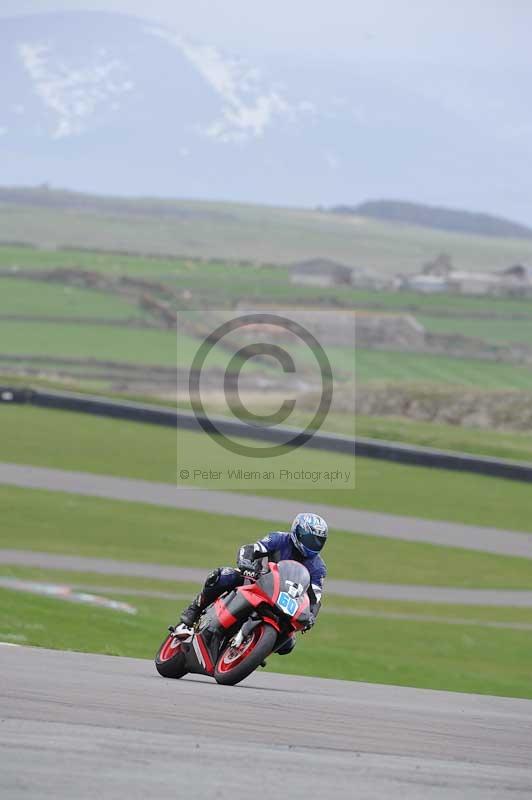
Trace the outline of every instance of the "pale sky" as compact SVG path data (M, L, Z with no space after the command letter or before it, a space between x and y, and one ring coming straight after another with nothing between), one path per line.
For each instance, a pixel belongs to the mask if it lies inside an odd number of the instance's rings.
M124 105L133 114L140 95L125 89L146 79L152 111L163 116L175 134L182 194L249 201L318 204L350 203L374 196L390 196L502 213L531 224L532 200L527 166L532 159L532 111L529 100L532 59L532 0L262 0L71 0L0 0L0 33L3 17L54 12L104 11L131 15L153 24L131 27L158 32L203 80L190 102L190 118L183 122L178 106L169 105L164 94L170 87L154 79L141 53L127 58L135 81L123 79ZM78 64L66 50L79 37L76 28L54 56L54 42L19 42L24 67L34 87L34 125L44 125L52 144L35 133L24 159L13 159L9 180L15 183L49 180L95 191L162 194L177 192L165 168L155 169L156 153L148 146L141 151L145 172L115 174L76 160L76 176L65 163L53 163L54 142L89 131L93 148L102 147L101 160L114 145L112 107L118 97L101 98L95 84L90 52ZM14 147L27 142L15 99L5 105L0 123L0 139ZM162 166L175 158L173 138L159 154ZM181 92L180 78L189 74L176 63L171 91ZM105 142L98 138L98 125L110 124ZM67 64L76 78L60 78ZM50 65L41 54L50 46ZM79 23L80 50L85 32ZM104 68L117 67L112 59ZM165 50L159 47L153 61Z
M532 26L532 0L433 0L370 0L262 0L173 0L83 0L3 0L0 10L0 17L57 10L96 10L120 12L163 22L185 35L244 52L267 50L314 53L317 58L325 56L348 60L452 62L480 66L532 64L530 37Z

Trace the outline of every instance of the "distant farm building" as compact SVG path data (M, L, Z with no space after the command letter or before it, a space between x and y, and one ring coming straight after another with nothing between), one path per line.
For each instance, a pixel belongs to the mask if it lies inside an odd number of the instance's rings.
M450 284L446 277L430 274L417 274L419 275L406 276L403 281L401 287L403 289L429 294L450 291Z
M532 267L516 264L499 273L506 294L522 296L532 296Z
M451 291L464 295L476 295L480 296L487 295L497 295L501 293L502 283L500 276L492 273L487 273L460 271L454 271L448 276L448 280Z
M509 278L518 281L532 284L532 267L519 264L516 264L502 271L502 277Z
M328 259L317 258L297 263L290 268L290 279L293 284L316 286L325 288L339 286L351 286L353 269Z
M423 265L422 272L424 275L428 275L442 277L446 277L453 271L453 267L451 257L446 253L440 253L437 257L432 260L427 262Z
M438 272L431 269L418 274L403 276L398 288L426 294L445 292L456 294L474 296L492 296L501 297L515 295L532 295L532 268L521 265L515 265L503 271L491 273L462 271L454 269L450 271L442 269Z

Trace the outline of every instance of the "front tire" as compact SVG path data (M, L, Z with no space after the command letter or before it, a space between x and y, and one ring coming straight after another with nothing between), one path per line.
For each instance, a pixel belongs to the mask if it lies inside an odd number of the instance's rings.
M187 673L185 652L184 651L182 642L171 634L164 639L155 657L155 665L158 672L161 676L168 678L178 679L182 677Z
M238 649L228 645L222 652L217 662L214 672L214 678L219 684L230 685L235 685L250 675L264 660L272 651L277 640L278 633L274 627L266 623L263 623L254 628Z

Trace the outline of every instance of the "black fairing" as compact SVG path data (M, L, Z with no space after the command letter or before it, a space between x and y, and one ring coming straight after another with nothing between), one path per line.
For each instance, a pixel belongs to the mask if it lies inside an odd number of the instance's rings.
M273 597L274 591L274 579L272 573L269 571L259 577L256 583L268 597L272 598L272 600L274 603L276 598Z

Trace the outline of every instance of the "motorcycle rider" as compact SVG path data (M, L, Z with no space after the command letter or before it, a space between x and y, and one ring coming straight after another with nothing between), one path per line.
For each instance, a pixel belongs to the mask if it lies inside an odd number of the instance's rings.
M310 617L305 630L309 630L314 624L321 605L323 582L326 575L326 567L320 555L328 537L328 526L323 518L313 513L305 512L298 514L293 521L290 532L273 532L255 543L246 545L240 548L237 561L237 569L227 567L217 568L209 574L201 591L192 602L182 613L180 619L185 626L192 628L205 608L215 601L220 595L243 584L247 577L256 577L264 558L274 562L289 559L297 561L305 566L310 573L311 583L308 592L310 603ZM276 653L284 655L292 651L295 645L295 636L291 636Z

